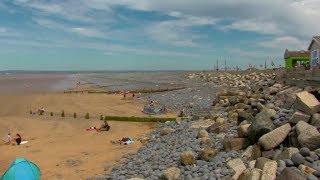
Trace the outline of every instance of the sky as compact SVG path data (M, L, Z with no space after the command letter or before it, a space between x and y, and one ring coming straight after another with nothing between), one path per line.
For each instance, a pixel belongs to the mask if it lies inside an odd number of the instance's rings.
M0 70L97 70L208 70L214 69L218 60L220 68L224 68L225 61L229 68L239 67L245 69L250 64L260 67L266 63L269 67L272 61L277 65L284 65L283 55L286 48L290 50L306 50L313 36L320 35L320 0L270 0L266 1L254 0L142 0L0 0Z

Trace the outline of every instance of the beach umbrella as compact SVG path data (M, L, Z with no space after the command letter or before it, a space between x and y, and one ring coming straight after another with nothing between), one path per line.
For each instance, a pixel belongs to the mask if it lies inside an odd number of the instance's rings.
M24 158L16 158L11 165L6 171L1 178L1 180L39 180L40 178L40 170L37 165L32 162L29 161Z

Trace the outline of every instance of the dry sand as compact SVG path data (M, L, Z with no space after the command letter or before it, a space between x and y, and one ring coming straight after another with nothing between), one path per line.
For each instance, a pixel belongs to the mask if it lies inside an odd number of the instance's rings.
M136 151L142 144L137 141L129 145L123 145L113 144L109 141L120 139L125 136L136 139L141 137L157 126L153 123L141 123L108 121L112 129L108 132L85 131L85 129L92 126L100 126L102 122L99 120L100 114L107 115L130 116L145 116L141 111L143 104L137 101L127 100L121 100L121 95L93 94L74 94L52 93L20 93L17 95L0 95L0 138L5 139L7 132L11 132L12 136L17 133L20 133L24 139L30 141L24 145L5 145L1 141L0 150L1 154L0 163L0 174L4 173L14 159L18 157L24 157L35 163L40 167L42 174L41 179L83 179L97 175L103 175L105 169L111 168L116 162L120 160L122 155ZM30 109L34 111L43 106L46 111L45 116L33 115L29 114ZM90 113L91 118L89 120L83 119L86 112ZM66 114L65 118L59 117L63 109ZM78 118L74 119L72 113L77 112ZM173 117L175 114L169 114L164 117ZM53 117L50 116L50 112L54 113Z

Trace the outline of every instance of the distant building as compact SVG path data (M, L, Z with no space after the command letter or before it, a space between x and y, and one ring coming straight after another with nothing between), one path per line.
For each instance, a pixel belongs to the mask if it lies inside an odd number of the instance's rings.
M297 51L290 51L287 49L286 48L284 55L285 63L285 67L289 69L299 66L307 66L308 63L309 65L310 57L310 51L303 51L305 50Z
M320 36L314 36L312 39L312 40L308 48L308 49L310 52L310 66L311 68L318 65L319 64L320 52Z

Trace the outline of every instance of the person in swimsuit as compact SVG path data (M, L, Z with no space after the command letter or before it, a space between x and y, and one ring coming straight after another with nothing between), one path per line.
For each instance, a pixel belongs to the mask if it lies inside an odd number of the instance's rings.
M21 136L19 136L21 135L17 133L16 136L15 140L18 145L20 145L20 144L22 140Z

